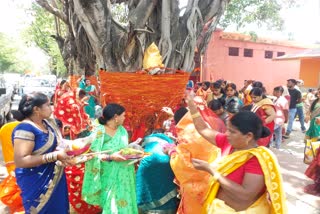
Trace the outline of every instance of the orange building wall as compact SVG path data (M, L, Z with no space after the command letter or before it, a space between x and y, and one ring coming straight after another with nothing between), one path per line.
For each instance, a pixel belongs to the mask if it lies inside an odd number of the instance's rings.
M210 42L205 56L204 57L202 75L202 81L207 80L214 81L220 78L234 82L237 86L239 90L243 85L244 80L251 79L261 81L265 84L268 93L271 93L275 86L286 85L286 80L290 78L299 78L300 64L300 60L280 61L275 61L265 58L265 50L273 51L273 57L277 57L277 52L296 53L307 48L289 47L271 44L255 43L256 42L227 39L220 39L221 32L215 32ZM229 56L229 47L239 47L239 56ZM253 49L253 57L243 57L244 48Z
M320 85L320 59L303 59L301 60L300 71L300 79L304 80L304 87L309 88L318 88Z

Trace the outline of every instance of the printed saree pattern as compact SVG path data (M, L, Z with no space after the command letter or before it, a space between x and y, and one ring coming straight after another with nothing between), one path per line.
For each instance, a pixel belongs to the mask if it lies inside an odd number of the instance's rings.
M138 214L136 199L134 165L127 165L128 161L120 162L114 162L102 161L96 157L91 160L86 162L85 167L85 173L83 182L82 193L83 198L87 203L100 206L103 210L104 214L114 213L117 214ZM93 152L96 152L108 150L112 153L126 147L128 144L128 136L127 132L123 126L119 126L113 138L105 133L105 129L103 125L98 125L95 130L97 138L92 144L90 148Z
M267 213L276 214L283 214L287 213L285 194L282 184L282 179L276 159L270 150L262 146L261 147L255 148L248 150L238 151L227 156L223 158L218 166L217 171L224 176L229 174L234 171L249 160L253 156L257 157L262 169L264 174L265 184L267 189L267 193L263 194L257 201L246 210L244 211L237 212L227 205L221 200L216 198L219 188L220 184L211 178L210 186L204 206L203 213L227 213L252 214L256 213L263 214Z
M90 124L90 120L88 115L85 112L82 105L79 100L78 100L76 95L76 91L69 91L58 97L57 98L54 110L54 116L62 122L64 126L69 126L71 130L72 134L76 135L87 129L88 125Z

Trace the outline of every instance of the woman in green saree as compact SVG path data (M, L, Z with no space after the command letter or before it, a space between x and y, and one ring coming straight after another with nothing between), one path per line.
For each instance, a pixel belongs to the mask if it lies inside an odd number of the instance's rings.
M128 133L122 125L125 118L125 108L117 104L109 103L103 110L103 115L99 119L99 125L93 130L96 132L97 136L91 146L91 151L96 152L111 150L111 155L105 155L101 158L94 158L86 163L85 168L85 172L82 191L83 198L87 203L100 206L103 210L103 213L122 214L134 214L138 213L136 198L134 165L129 165L125 158L120 154L120 150L128 146Z

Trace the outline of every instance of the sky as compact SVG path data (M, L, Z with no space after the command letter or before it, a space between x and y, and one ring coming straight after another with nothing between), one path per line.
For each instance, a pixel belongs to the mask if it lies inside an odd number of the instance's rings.
M285 21L284 30L283 32L273 32L261 30L254 26L243 31L252 31L257 32L258 36L284 40L289 38L288 35L292 34L294 40L305 43L309 43L320 42L320 28L319 24L320 16L320 0L298 0L302 7L296 8L291 8L286 10L282 10L281 13ZM30 7L32 0L0 0L0 32L3 32L7 34L11 37L19 39L20 32L31 22L32 18L26 14L25 9L26 8ZM37 69L46 69L48 58L42 51L34 47L29 47L27 50L27 56L37 67ZM186 4L187 0L180 0L181 7ZM228 31L234 31L234 29L225 29Z

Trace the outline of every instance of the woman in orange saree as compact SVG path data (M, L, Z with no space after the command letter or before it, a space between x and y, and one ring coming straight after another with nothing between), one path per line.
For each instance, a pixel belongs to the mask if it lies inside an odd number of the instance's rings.
M0 138L2 149L2 151L7 171L9 175L0 183L0 199L2 203L9 207L10 213L20 213L18 212L24 213L24 207L23 209L22 199L20 195L21 191L16 182L14 170L15 170L14 158L13 143L12 145L11 135L14 129L20 122L16 121L14 122L10 122L1 127L0 132Z
M174 117L176 124L176 131L178 136L177 140L179 144L175 147L175 152L169 152L171 155L170 165L174 173L178 184L180 188L181 199L177 214L187 213L201 213L202 208L206 194L209 188L208 184L210 177L207 173L196 170L192 165L191 158L200 158L204 160L212 162L218 157L220 156L220 150L198 134L193 124L191 115L186 108L182 108L177 110ZM206 120L206 122L210 127L223 132L225 128L223 121L208 108L205 101L200 97L196 97L195 100L199 110Z

